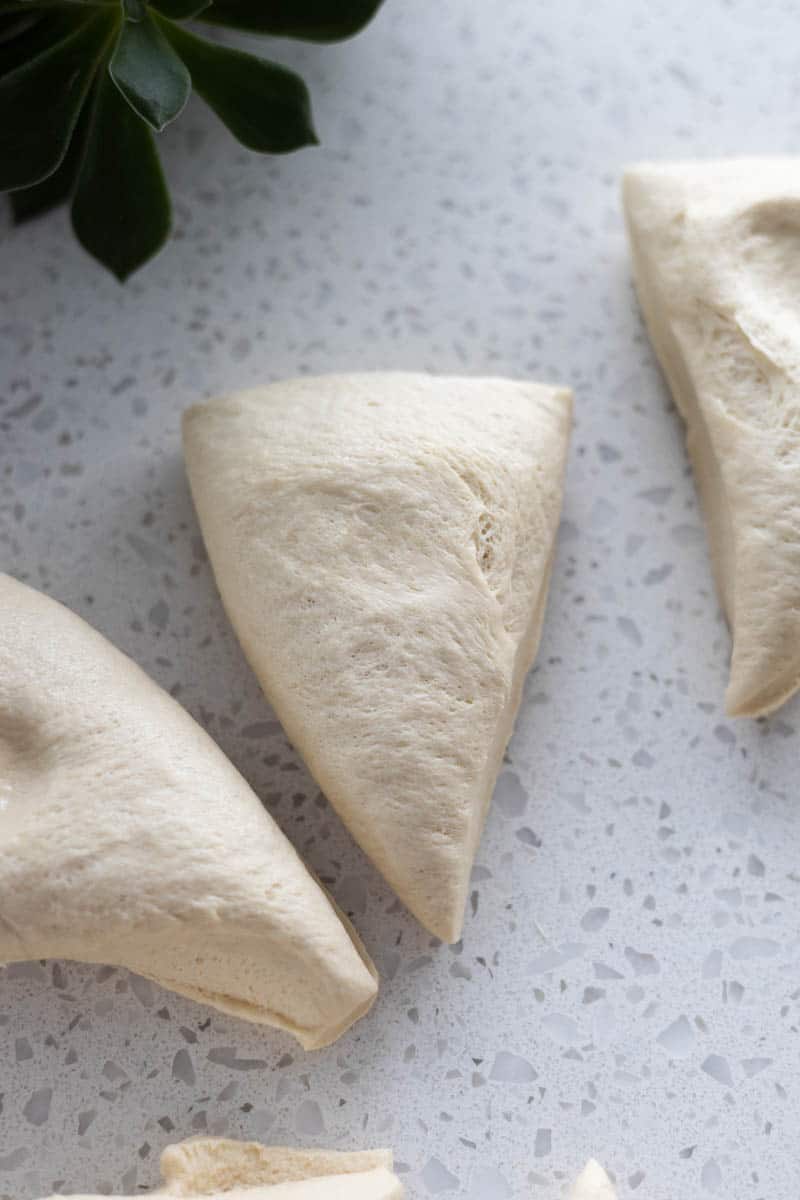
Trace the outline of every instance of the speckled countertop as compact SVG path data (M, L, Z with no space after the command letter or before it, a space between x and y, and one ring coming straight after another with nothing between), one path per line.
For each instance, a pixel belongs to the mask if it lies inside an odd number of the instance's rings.
M579 0L392 0L360 39L331 49L278 44L275 55L309 77L324 148L278 161L247 155L198 104L163 141L176 201L176 240L123 290L80 252L57 214L20 233L0 228L0 565L76 608L179 698L221 744L355 920L383 975L382 994L372 1014L329 1051L306 1055L287 1037L226 1018L117 970L57 963L18 965L0 973L0 1195L27 1200L55 1188L131 1192L155 1182L159 1149L198 1130L315 1146L392 1145L413 1200L441 1194L484 1200L556 1199L590 1153L612 1169L624 1199L794 1200L800 1191L800 843L797 702L762 723L726 721L721 708L729 645L716 600L680 428L646 342L631 287L617 192L621 165L637 157L794 151L800 143L800 18L793 2ZM575 387L577 417L559 549L544 637L480 851L463 944L440 947L406 915L329 810L262 699L221 610L190 503L179 447L179 412L193 398L283 375L355 367L397 367L530 376Z

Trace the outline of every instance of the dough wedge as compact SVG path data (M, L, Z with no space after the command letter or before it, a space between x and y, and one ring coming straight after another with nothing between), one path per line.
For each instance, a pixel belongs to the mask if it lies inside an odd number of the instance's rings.
M388 1151L342 1152L293 1150L225 1139L201 1138L167 1146L161 1157L162 1187L148 1194L158 1198L178 1197L182 1198L203 1197L230 1200L402 1200L405 1191L392 1170L392 1154ZM100 1200L99 1197L81 1196L74 1200Z
M503 379L452 378L400 373L377 373L298 379L224 397L190 409L184 417L184 446L192 494L223 601L246 654L285 729L346 825L413 914L434 934L451 943L460 937L471 869L497 774L519 705L524 678L538 647L559 519L571 414L571 394L566 390Z
M0 963L54 957L127 966L172 990L248 1020L287 1029L309 1050L333 1041L372 1005L377 988L375 971L355 935L345 925L251 789L210 738L179 705L103 637L65 607L8 576L0 575Z
M638 165L626 172L623 191L637 290L654 347L687 428L687 443L704 509L716 585L732 634L732 658L725 708L733 716L761 716L777 708L800 687L800 159L750 159Z

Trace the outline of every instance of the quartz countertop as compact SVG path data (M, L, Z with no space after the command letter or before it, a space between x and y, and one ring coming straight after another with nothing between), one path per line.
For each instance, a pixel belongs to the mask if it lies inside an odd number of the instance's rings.
M330 48L277 42L268 49L309 80L322 148L265 160L241 150L198 101L161 141L175 201L175 236L164 253L123 288L83 254L60 212L16 232L0 217L0 566L71 605L173 692L224 748L357 925L383 976L374 1011L328 1051L306 1054L287 1036L227 1018L118 969L48 962L0 970L0 1195L29 1200L55 1189L134 1192L155 1183L161 1147L200 1132L311 1146L392 1146L412 1200L441 1195L482 1200L557 1200L590 1154L610 1168L624 1200L793 1200L800 1190L796 1131L800 1107L800 823L797 805L800 706L795 700L766 722L728 721L722 710L730 641L718 604L681 427L654 361L633 294L619 200L620 170L633 159L793 152L800 138L800 17L794 4L772 0L537 1L391 0L359 38ZM195 398L300 372L389 368L526 376L575 388L576 418L561 532L543 640L478 855L462 943L438 945L403 910L324 801L263 700L222 611L191 505L179 447L179 412Z

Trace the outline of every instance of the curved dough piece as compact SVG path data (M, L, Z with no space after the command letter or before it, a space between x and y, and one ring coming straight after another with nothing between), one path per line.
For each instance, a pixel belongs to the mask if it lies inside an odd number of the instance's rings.
M266 1147L259 1144L201 1137L168 1147L161 1156L163 1187L149 1194L155 1197L205 1197L229 1200L402 1200L404 1189L392 1171L392 1157L389 1151L346 1152L310 1151ZM101 1200L86 1195L73 1200Z
M289 1030L309 1049L330 1043L370 1007L377 990L369 959L247 784L203 730L131 661L68 609L10 577L0 575L0 962L55 957L125 965L171 989L243 1018Z
M705 511L716 583L734 639L726 708L731 715L759 716L781 705L800 685L800 158L639 165L625 173L624 196L637 288L651 337L676 402L688 426L687 442Z
M569 1200L616 1200L616 1193L607 1174L601 1165L594 1159L590 1159L577 1179L569 1196Z
M559 516L571 410L569 391L503 379L466 379L379 373L300 379L243 392L192 408L184 417L184 445L192 493L223 601L248 658L282 723L341 817L407 906L430 931L449 942L460 937L470 872L502 755L511 734L525 676L538 646Z

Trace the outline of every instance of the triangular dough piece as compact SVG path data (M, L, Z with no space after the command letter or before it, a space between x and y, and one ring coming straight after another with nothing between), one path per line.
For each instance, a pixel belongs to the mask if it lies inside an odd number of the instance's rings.
M590 1159L577 1179L569 1196L569 1200L616 1200L616 1193L607 1174L601 1165L594 1159Z
M171 989L235 1015L288 1030L308 1049L330 1043L370 1007L377 989L369 959L247 784L204 731L130 660L67 608L7 576L0 575L0 962L56 957L125 965Z
M625 174L624 197L639 296L653 343L676 402L688 426L688 445L705 509L716 582L733 636L731 675L725 703L730 714L756 716L774 710L800 686L800 159L756 159L637 166Z
M404 1189L392 1171L392 1154L388 1151L345 1152L292 1150L224 1139L202 1138L169 1146L161 1156L161 1169L164 1187L148 1194L158 1197L204 1197L228 1200L402 1200ZM97 1197L75 1197L74 1200L101 1200Z
M223 600L249 660L286 730L345 823L412 912L432 932L448 942L460 937L470 872L502 755L512 730L524 679L539 642L559 515L571 409L571 393L521 381L381 373L293 380L226 397L188 410L183 427L191 490Z

